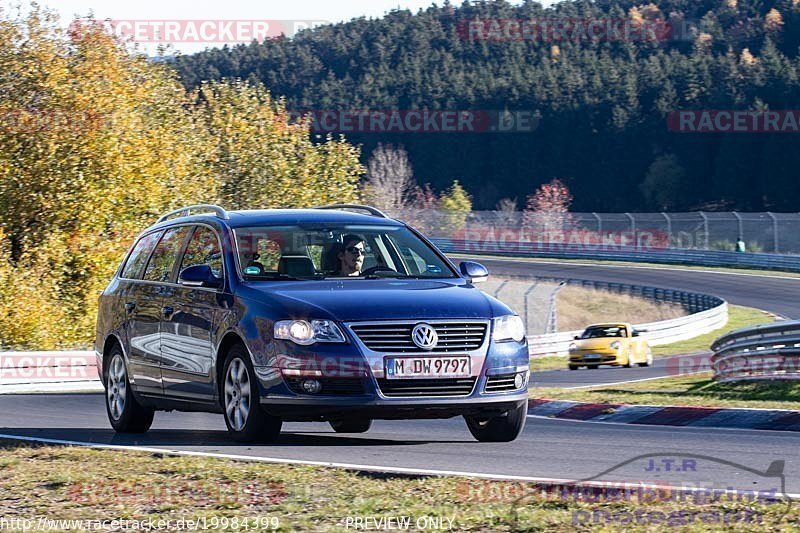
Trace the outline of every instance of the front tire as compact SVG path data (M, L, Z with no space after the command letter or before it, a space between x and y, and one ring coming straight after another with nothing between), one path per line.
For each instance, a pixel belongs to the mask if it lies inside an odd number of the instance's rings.
M645 362L639 363L637 364L641 367L648 367L653 365L653 358L652 349L648 347L647 352L646 358Z
M526 419L528 406L528 401L527 399L504 414L488 418L484 418L479 416L466 416L464 417L470 432L477 441L481 442L509 442L515 440L521 433L524 427Z
M245 347L237 343L229 352L225 361L221 394L225 421L231 437L238 442L268 442L276 440L280 434L282 423L281 419L267 414L260 406L258 385L249 355Z
M115 431L121 433L143 433L148 431L152 424L155 410L141 405L134 396L128 377L122 351L119 346L115 346L110 353L110 361L106 373L106 402L107 414L110 422Z
M633 352L632 348L629 347L627 355L627 359L625 364L621 365L624 368L631 368L631 367L633 363Z
M331 420L329 423L333 430L338 433L366 433L370 428L372 423L372 419L367 419L355 420L351 419L349 420Z

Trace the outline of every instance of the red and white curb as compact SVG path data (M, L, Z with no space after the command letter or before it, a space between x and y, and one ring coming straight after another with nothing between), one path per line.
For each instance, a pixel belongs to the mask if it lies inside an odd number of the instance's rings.
M738 408L690 407L586 403L547 399L532 399L529 403L528 416L568 420L628 424L712 428L748 429L783 431L800 431L800 411Z

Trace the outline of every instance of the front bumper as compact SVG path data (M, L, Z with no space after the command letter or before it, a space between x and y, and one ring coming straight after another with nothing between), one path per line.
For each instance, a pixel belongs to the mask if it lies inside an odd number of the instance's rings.
M261 406L268 413L288 421L323 421L351 417L361 417L373 419L435 419L466 415L499 415L527 401L527 388L513 393L498 395L492 398L483 397L455 398L396 398L386 399L374 397L368 398L359 397L343 398L322 397L314 398L261 398Z
M579 364L583 365L590 364L605 364L607 365L620 364L621 357L617 351L612 352L594 351L585 351L580 352L570 352L569 357L569 364Z
M403 419L448 418L461 415L488 415L501 414L527 401L530 374L527 342L490 344L481 358L481 367L475 368L472 377L461 379L387 379L384 372L376 372L361 354L335 352L335 347L321 348L332 351L326 357L319 353L307 356L312 363L302 363L303 354L295 348L292 354L277 358L282 364L255 368L261 391L260 404L265 411L288 421L318 421L357 416L375 419ZM302 385L303 380L315 380L321 384L321 391L314 393L304 392ZM342 364L331 364L331 360L346 362Z

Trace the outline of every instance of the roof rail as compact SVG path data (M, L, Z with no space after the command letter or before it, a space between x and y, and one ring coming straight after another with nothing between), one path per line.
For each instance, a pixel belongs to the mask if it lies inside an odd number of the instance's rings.
M345 209L357 209L362 210L367 212L371 215L383 218L390 218L386 214L375 207L357 204L330 204L332 205L320 206L314 207L314 209L324 209L328 210Z
M185 207L171 211L163 215L158 219L157 223L160 223L169 219L174 215L183 216L188 216L192 210L212 211L219 218L226 220L230 218L226 210L219 206L210 204L199 204Z

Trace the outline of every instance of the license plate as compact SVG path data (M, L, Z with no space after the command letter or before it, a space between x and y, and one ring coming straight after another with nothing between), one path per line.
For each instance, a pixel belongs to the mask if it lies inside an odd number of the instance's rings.
M598 354L589 354L584 356L584 360L589 361L594 361L602 359L600 358L602 357Z
M388 379L419 378L436 377L447 378L470 377L471 373L470 362L470 357L466 356L449 357L418 357L386 358L386 375Z

